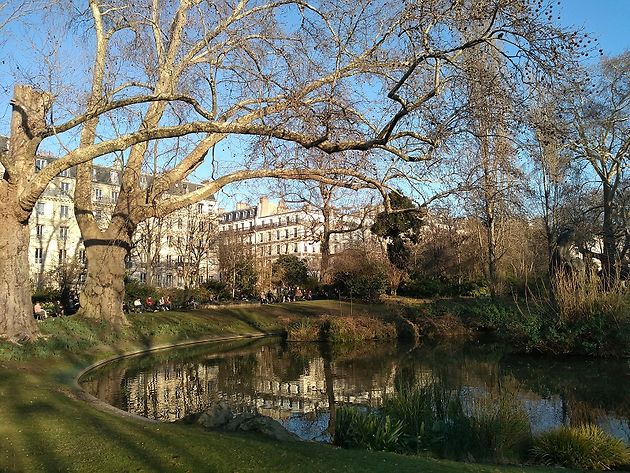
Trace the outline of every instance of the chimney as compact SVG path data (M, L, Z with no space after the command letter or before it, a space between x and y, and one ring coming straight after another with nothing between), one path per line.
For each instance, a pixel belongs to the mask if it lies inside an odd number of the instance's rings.
M250 206L245 202L237 202L236 205L236 210L244 210L249 208Z
M259 215L260 217L264 217L270 215L271 211L270 207L270 203L268 197L264 196L262 196L261 198L260 196L259 211Z

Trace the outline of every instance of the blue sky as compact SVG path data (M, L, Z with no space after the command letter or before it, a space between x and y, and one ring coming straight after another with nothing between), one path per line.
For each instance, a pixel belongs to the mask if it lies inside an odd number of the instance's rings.
M629 24L630 12L630 0L565 0L561 2L560 11L561 23L568 26L573 25L581 27L587 32L593 33L598 39L606 55L616 55L630 48L630 28Z

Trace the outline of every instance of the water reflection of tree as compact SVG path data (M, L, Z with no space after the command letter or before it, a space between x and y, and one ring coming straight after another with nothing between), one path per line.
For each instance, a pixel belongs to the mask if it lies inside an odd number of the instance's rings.
M382 400L382 396L394 389L424 383L439 383L441 389L473 394L488 399L496 399L508 390L518 390L519 398L533 406L539 405L542 399L551 399L551 408L562 416L562 422L581 423L595 421L611 414L628 419L630 399L626 395L630 388L625 364L612 361L605 363L578 362L508 356L495 347L481 349L473 344L447 343L415 347L392 344L366 343L346 347L303 343L280 343L276 340L263 340L254 342L189 348L129 359L106 367L88 376L84 384L89 391L108 402L121 404L134 412L165 419L170 419L201 410L217 397L223 397L238 405L261 405L270 415L287 416L300 411L305 418L315 406L314 420L320 416L322 407L330 406L328 432L333 432L337 404L357 400L377 407Z

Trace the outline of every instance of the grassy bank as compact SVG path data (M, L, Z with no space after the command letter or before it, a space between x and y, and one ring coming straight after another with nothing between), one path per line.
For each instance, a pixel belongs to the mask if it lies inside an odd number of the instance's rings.
M130 316L130 325L117 333L102 324L71 318L44 321L40 326L48 338L24 348L0 344L0 472L72 471L78 472L167 471L242 472L334 472L396 471L473 472L520 471L524 469L459 463L391 454L338 449L330 446L308 443L276 443L257 436L206 432L189 426L149 423L97 408L83 399L73 382L76 375L87 365L111 355L173 342L217 336L222 337L244 333L256 334L273 332L300 318L329 314L349 314L350 305L324 301L281 305L238 307L183 313L138 314ZM375 315L390 316L392 310L385 307L374 307ZM370 307L353 305L353 313L368 311ZM528 472L552 470L527 468Z

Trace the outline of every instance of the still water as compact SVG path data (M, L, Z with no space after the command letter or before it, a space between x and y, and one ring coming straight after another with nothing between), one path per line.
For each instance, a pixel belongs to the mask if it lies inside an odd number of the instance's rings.
M214 401L226 399L235 411L257 411L278 420L304 440L330 441L330 411L344 402L376 407L402 383L439 383L448 389L455 389L465 398L497 396L509 389L522 403L535 432L563 425L594 423L630 444L630 360L557 359L511 355L499 346L475 343L444 342L437 345L408 346L403 344L366 343L356 347L342 347L313 343L287 343L274 337L245 341L215 343L165 351L122 359L91 371L81 379L82 388L100 399L123 410L167 423L201 411Z

